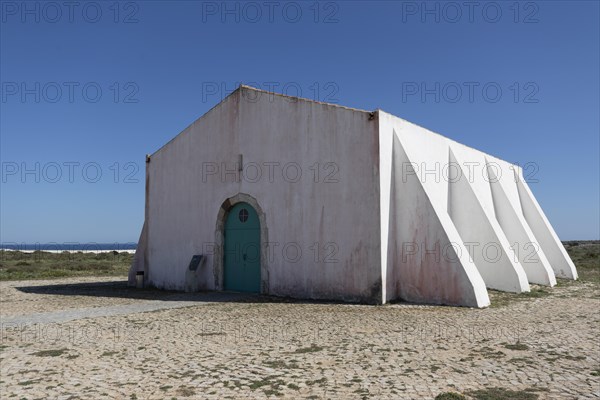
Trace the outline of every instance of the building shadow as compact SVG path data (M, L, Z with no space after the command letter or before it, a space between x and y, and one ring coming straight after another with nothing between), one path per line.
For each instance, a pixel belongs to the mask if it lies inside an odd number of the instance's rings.
M122 298L140 300L207 302L252 303L286 303L309 304L350 304L339 301L315 300L298 299L240 292L220 291L204 291L189 293L178 291L149 288L139 289L128 286L126 279L113 281L90 282L24 286L15 286L14 288L22 293L64 296L85 296L115 298Z

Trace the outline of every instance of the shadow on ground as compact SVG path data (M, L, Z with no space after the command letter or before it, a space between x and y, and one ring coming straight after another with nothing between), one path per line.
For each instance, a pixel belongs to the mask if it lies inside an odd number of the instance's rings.
M16 286L15 289L24 293L35 294L69 296L86 296L120 298L147 300L176 301L209 302L278 303L298 303L321 304L348 304L336 301L304 300L248 293L220 291L206 291L189 293L151 288L139 289L128 286L126 281L88 282L80 283L22 286Z

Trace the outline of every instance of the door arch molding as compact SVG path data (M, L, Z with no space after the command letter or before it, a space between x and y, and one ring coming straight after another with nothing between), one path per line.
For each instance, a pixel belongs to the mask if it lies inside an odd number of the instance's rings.
M254 197L245 193L239 193L226 199L221 205L218 211L217 216L215 232L215 242L213 260L213 270L216 290L223 290L224 262L224 237L225 223L230 210L238 203L247 203L252 206L258 215L260 226L260 239L261 243L260 250L261 263L260 267L261 275L260 294L269 294L269 265L268 250L268 231L266 223L266 217L264 212Z

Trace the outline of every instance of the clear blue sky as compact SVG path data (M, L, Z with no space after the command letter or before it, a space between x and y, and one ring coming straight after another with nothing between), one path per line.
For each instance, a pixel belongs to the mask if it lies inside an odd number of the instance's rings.
M144 159L219 101L240 82L364 109L379 108L508 161L531 165L530 186L561 239L599 239L600 13L598 1L488 2L426 2L380 2L347 1L333 2L249 2L194 2L190 1L82 2L72 8L58 3L1 1L1 154L2 165L0 242L136 242L144 219Z

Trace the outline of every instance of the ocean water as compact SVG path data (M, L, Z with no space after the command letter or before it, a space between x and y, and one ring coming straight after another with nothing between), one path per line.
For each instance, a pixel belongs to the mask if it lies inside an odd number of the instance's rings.
M130 252L136 249L137 243L133 242L119 243L97 243L93 242L85 243L72 242L58 243L25 243L5 242L0 244L0 250L14 250L31 252L32 251L48 251L52 252L67 251L99 252L112 251L126 251Z

